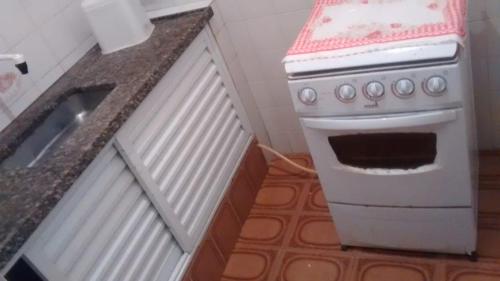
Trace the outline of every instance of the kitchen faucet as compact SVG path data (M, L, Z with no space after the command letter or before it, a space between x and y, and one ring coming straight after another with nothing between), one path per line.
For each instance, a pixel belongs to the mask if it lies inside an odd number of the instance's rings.
M24 55L20 54L0 54L0 61L10 60L14 61L15 65L23 75L28 73L28 66L25 59Z

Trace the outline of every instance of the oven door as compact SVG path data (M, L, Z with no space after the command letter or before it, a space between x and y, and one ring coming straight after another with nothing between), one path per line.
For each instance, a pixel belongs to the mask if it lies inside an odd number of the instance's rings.
M449 109L435 111L371 116L324 118L301 118L306 138L326 196L330 203L372 206L426 207L462 207L471 206L472 188L470 172L469 151L465 117L462 109Z

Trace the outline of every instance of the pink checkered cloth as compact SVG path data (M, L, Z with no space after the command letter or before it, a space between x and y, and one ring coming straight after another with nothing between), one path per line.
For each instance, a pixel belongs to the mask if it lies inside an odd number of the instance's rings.
M288 59L299 56L307 59L307 55L321 52L335 57L335 51L340 51L341 55L345 55L348 49L354 48L356 52L366 52L372 49L379 49L389 46L393 48L400 46L417 46L423 44L435 44L443 42L455 41L461 44L461 40L466 34L466 22L467 0L316 0L311 16L295 42L288 52Z

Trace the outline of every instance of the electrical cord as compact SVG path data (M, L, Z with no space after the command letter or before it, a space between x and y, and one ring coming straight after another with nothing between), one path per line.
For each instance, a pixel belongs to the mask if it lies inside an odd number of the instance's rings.
M308 168L300 165L294 162L288 158L272 148L262 144L258 144L258 147L271 153L279 158L283 160L290 165L298 169L306 172L312 174L317 174L317 171L313 169Z

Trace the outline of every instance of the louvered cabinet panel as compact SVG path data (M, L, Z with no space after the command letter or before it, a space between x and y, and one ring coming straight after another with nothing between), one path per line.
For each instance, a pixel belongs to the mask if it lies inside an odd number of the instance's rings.
M148 191L178 240L186 251L192 251L202 235L207 224L249 143L251 134L246 116L227 71L209 32L204 30L152 92L117 135L117 143L130 166L134 167Z
M82 280L131 281L169 280L182 265L186 258L186 255L149 199L128 167L115 148L109 145L100 154L76 182L68 199L64 198L63 206L58 209L26 252L27 259L49 280L57 280L78 281Z

